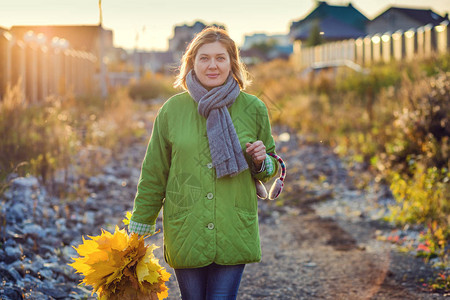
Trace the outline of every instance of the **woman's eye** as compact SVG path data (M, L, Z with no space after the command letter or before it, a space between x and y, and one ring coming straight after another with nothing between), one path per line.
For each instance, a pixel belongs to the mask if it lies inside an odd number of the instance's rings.
M223 57L218 57L217 60L219 61L223 61L226 59Z
M203 61L207 61L208 58L206 57L201 57L200 60Z

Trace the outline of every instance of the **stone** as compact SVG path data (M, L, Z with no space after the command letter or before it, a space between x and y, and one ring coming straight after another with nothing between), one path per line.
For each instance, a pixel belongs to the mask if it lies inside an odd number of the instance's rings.
M39 187L39 185L38 181L36 177L31 176L29 177L18 177L12 180L12 188L13 190L30 189L34 189Z
M61 245L61 241L59 237L57 237L57 233L55 228L47 228L49 229L45 231L48 232L45 241L46 244L55 248L59 247Z
M116 176L112 175L107 175L103 177L104 182L108 185L115 185L120 186L121 184L121 180L119 180Z
M6 286L1 292L0 290L0 298L4 300L22 300L23 298L21 289L17 287L10 287Z
M79 231L75 230L68 230L64 232L63 233L62 238L62 242L66 245L68 245L72 243L72 241L78 237L79 237L80 234Z
M33 203L37 198L40 193L39 187L39 183L36 177L20 177L13 180L11 184L11 189L13 197L12 200L14 203L21 202L25 204L31 208L33 208Z
M31 265L31 268L38 271L43 268L44 268L44 265L45 261L38 255L36 255Z
M118 167L116 171L116 176L122 178L126 178L130 177L130 176L132 172L130 168L126 167Z
M34 247L36 242L35 239L34 239L30 237L29 236L26 240L26 245L29 247Z
M45 231L42 228L42 227L36 224L25 224L23 229L23 233L26 234L30 235L37 238L43 238L47 235L45 235Z
M96 203L97 199L94 197L88 197L86 200L85 204L85 208L92 211L92 210L96 211L99 210L98 204Z
M86 211L84 215L83 222L83 223L87 225L92 226L94 225L96 220L95 216L95 212L91 211Z
M47 295L53 298L49 298L51 299L67 299L68 293L62 290L53 288L49 288L41 287L43 288L38 288L38 291L42 292L45 295Z
M55 223L57 230L60 231L66 230L66 219L64 218L60 218L56 220Z
M113 166L112 165L108 165L103 168L103 173L106 174L114 174L116 172Z
M308 262L303 264L304 266L309 268L313 268L317 266L317 264L313 262Z
M55 253L55 248L53 246L47 245L40 245L39 248L39 254L42 256L54 255Z
M78 253L76 251L72 246L66 246L62 248L62 253L67 260L71 260L71 258L76 257L78 257Z
M21 279L21 276L13 268L9 268L1 267L0 265L0 282L7 282L14 283ZM10 271L12 270L15 272L14 274Z
M103 190L106 186L105 184L100 178L96 177L90 177L88 181L88 187L96 189L97 191L99 190Z
M8 224L21 223L26 219L29 213L29 211L28 207L24 204L20 202L18 202L7 208L6 209L6 215L8 216L6 219Z
M44 278L45 279L52 279L54 274L52 270L48 268L43 268L42 270L41 268L37 274Z
M31 290L30 292L26 293L25 294L25 299L30 300L52 300L55 298L50 297L39 291L35 290Z
M19 248L15 247L11 247L9 246L4 249L5 253L5 262L8 263L15 262L13 261L19 260L22 255L22 251Z

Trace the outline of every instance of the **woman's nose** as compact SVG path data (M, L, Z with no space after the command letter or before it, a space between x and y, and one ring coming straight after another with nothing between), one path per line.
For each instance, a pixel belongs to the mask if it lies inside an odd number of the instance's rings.
M210 61L209 68L216 68L217 67L215 59L211 59Z

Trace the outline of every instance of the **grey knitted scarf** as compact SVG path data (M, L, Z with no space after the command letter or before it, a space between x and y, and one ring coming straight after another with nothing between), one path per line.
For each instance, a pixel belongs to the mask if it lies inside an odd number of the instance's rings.
M186 83L189 93L198 104L198 110L199 114L206 118L207 132L209 143L212 162L216 170L217 179L227 175L234 176L248 168L248 165L243 154L237 134L227 107L232 105L240 93L239 85L233 76L229 75L225 83L208 91L199 81L192 69L186 77Z

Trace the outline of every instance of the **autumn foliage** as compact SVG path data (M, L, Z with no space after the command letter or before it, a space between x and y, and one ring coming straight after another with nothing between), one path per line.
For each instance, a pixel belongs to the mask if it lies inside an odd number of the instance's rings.
M83 238L83 243L76 250L80 257L72 259L76 262L69 264L85 277L81 283L93 287L93 293L97 293L99 299L110 300L119 299L123 300L130 299L151 299L153 300L164 299L168 297L168 289L164 283L170 279L170 274L163 268L159 264L158 259L154 257L153 250L158 247L154 245L145 245L144 236L140 236L135 233L128 235L124 229L119 230L117 226L114 235L104 230L100 236L89 237L89 241Z

